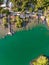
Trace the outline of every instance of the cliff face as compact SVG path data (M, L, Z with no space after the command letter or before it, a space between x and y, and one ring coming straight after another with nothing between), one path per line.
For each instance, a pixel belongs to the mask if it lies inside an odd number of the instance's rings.
M49 58L43 55L40 56L36 59L32 61L31 61L30 65L49 65Z

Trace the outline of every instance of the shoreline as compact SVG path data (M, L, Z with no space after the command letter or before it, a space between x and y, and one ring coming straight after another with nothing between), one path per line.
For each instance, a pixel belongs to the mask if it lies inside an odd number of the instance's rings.
M27 24L24 27L22 26L22 27L16 27L15 24L9 24L9 22L7 22L8 23L8 27L6 29L4 25L3 20L2 19L0 19L1 21L0 21L1 24L0 24L0 35L3 35L3 39L5 36L10 35L12 36L13 34L15 34L15 32L18 32L18 31L23 31L23 30L26 30L27 31L27 30L30 30L35 27L39 25L45 25L46 26L46 28L49 28L47 24L47 21L42 21L42 19L39 20L39 22L38 22L38 18L35 17L29 18L29 20L27 20ZM44 22L44 24L43 23ZM9 20L10 21L10 20ZM25 21L26 21L26 20ZM25 22L26 23L26 22ZM45 23L46 22L46 23Z
M31 30L35 27L40 26L40 24L38 24L34 26L29 28L25 27L27 28L15 28L17 29L13 28L15 29L14 33L13 33L9 32L8 34L7 29L3 29L5 30L3 33L2 31L1 38L5 38L7 35L12 36L14 36L12 35L16 33L17 32L23 31L26 30L26 31ZM47 28L46 26L47 30L49 29ZM6 31L6 33L4 32ZM42 24L42 26L43 26L43 25ZM45 28L45 25L44 26ZM4 34L4 35L3 36L3 34Z

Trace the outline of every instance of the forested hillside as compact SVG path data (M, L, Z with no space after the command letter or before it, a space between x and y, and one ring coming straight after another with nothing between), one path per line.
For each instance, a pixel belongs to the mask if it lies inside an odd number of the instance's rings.
M18 11L23 11L27 10L31 11L31 12L35 10L35 11L39 9L39 8L43 9L48 7L49 5L49 0L10 0L14 5L15 10Z
M31 12L35 10L36 12L39 8L43 9L48 7L49 5L49 0L8 0L11 1L13 4L14 5L13 10L18 11L23 11L27 10ZM1 3L5 0L0 0L0 4Z

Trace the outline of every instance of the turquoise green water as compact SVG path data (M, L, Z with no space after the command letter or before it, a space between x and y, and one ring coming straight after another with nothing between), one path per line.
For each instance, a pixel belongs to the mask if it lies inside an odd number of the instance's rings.
M44 27L39 26L34 28L31 30L27 31L23 30L25 31L16 32L13 36L6 36L4 39L0 39L0 65L29 65L30 61L35 58L42 54L45 54L49 56L49 31Z

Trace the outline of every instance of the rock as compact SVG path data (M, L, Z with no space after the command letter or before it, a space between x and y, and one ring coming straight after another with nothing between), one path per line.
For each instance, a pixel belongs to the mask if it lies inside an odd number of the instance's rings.
M10 32L8 32L7 35L12 35L12 33Z

